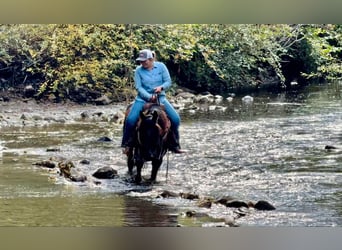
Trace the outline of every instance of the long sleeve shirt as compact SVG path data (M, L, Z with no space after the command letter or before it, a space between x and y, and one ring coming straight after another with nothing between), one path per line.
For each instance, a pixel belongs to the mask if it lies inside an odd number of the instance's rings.
M141 65L136 68L135 75L135 88L137 89L138 93L137 99L141 99L145 101L149 101L154 93L154 88L161 86L164 90L158 95L165 96L165 92L171 85L171 78L168 70L164 63L160 62L154 62L154 67L150 70L145 69Z

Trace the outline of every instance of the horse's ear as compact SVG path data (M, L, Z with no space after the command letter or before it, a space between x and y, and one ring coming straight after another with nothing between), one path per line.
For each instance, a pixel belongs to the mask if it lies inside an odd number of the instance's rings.
M153 119L152 117L153 122L157 123L158 116L159 116L157 111L155 110L154 109L152 116L153 114Z

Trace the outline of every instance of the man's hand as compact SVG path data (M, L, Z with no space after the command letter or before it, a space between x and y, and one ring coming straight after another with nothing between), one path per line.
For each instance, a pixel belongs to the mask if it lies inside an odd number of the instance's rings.
M150 102L155 103L156 103L157 99L157 96L156 95L152 95L151 99L150 97Z
M163 91L163 87L161 86L159 86L155 88L154 91L154 92L158 94L162 92Z

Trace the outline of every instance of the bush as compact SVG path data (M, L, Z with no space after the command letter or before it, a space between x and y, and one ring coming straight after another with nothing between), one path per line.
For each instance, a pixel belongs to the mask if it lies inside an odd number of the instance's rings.
M36 98L46 98L56 101L68 99L79 102L91 102L102 95L106 95L113 100L120 101L134 97L134 70L136 66L135 57L140 49L149 48L155 51L158 59L166 63L175 82L181 85L197 91L209 91L220 94L246 88L258 88L268 84L278 87L287 87L292 79L299 78L304 82L308 79L341 79L341 25L256 25L248 24L234 25L212 24L195 24L140 25L128 24L74 25L69 24L47 25L37 25L21 24L19 25L0 25L0 87L4 89L12 88L19 92L25 85L32 85L37 92Z

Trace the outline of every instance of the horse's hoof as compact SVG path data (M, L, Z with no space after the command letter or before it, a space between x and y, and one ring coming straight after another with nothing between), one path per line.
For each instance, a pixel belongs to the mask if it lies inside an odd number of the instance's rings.
M147 181L146 179L146 184L153 185L151 184L156 184L156 180L154 179L148 179Z
M142 178L140 177L136 177L135 179L135 183L138 185L141 184Z

